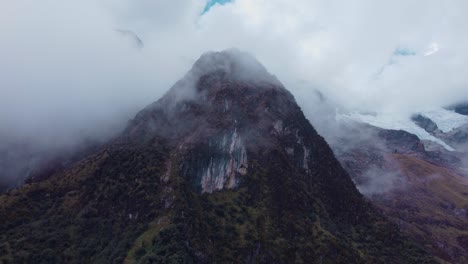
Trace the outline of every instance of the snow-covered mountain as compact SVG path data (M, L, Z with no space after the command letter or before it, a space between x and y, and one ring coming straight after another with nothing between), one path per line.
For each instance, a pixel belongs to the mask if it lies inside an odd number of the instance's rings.
M441 108L437 108L426 111L423 111L416 114L433 122L437 128L435 132L428 131L409 116L388 113L376 114L369 114L354 112L343 114L337 114L335 118L339 121L343 121L350 120L368 124L379 128L395 130L402 130L415 135L422 140L436 143L449 151L455 151L455 147L447 135L461 128L468 123L468 116L463 115L451 110Z

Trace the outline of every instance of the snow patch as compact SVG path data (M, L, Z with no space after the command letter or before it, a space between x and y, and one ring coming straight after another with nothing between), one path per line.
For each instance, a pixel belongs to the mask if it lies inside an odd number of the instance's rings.
M435 123L436 123L438 127L442 132L446 133L451 131L468 123L468 116L462 115L450 110L442 109L444 108L438 108L440 109L435 109L427 111L421 112L421 116L422 115L430 119Z

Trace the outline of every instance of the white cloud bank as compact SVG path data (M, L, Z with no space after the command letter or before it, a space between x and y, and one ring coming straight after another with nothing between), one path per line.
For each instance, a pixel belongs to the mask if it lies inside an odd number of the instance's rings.
M332 101L347 109L390 112L403 114L452 103L458 100L468 99L468 33L468 2L463 0L393 1L354 0L350 1L322 0L239 0L223 5L217 5L201 16L206 1L180 0L169 1L155 0L89 0L75 1L53 0L2 0L0 6L0 138L24 136L55 142L65 142L84 135L101 135L120 126L138 110L159 97L178 79L183 75L203 52L235 47L253 54L292 91L308 115L313 115L315 89L319 89ZM134 31L142 40L145 47L137 49L131 39L118 33L117 29ZM391 57L399 47L414 52L414 56ZM385 65L385 70L374 76Z

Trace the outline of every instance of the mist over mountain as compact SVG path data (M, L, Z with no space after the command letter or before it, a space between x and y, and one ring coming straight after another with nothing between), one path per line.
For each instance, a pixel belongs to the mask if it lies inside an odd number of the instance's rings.
M464 264L467 260L468 222L468 110L467 47L468 4L464 1L395 1L387 3L359 0L345 3L338 1L227 0L217 1L86 0L77 2L20 0L0 2L0 194L1 222L0 259L7 261L73 262L81 258L91 261L139 261L143 263L193 260L202 263L221 259L232 262L312 261L421 263L434 261Z
M5 1L0 4L0 31L2 38L0 45L0 133L2 146L24 141L45 145L72 145L87 139L98 140L107 139L124 127L127 121L140 109L163 94L168 87L187 71L202 53L208 50L223 50L232 46L256 55L298 99L299 104L311 120L325 112L315 107L316 90L327 97L332 110L376 112L389 112L407 116L431 107L440 107L468 99L465 74L467 53L465 48L468 41L464 33L466 3L462 1L441 2L432 0L422 5L415 1L381 4L363 0L345 4L335 1L295 1L294 5L278 1L256 1L244 0L216 2L198 1L178 0L169 4L152 1L95 1L87 0L74 3L55 0L40 1L23 0L19 1Z
M23 262L76 263L82 262L181 263L243 262L252 263L320 262L357 263L379 261L401 263L435 263L434 259L400 232L395 225L387 220L360 194L324 139L318 134L306 118L291 93L252 56L237 49L203 54L191 70L162 97L138 113L118 136L78 161L42 179L25 185L0 196L1 235L0 242L3 261Z

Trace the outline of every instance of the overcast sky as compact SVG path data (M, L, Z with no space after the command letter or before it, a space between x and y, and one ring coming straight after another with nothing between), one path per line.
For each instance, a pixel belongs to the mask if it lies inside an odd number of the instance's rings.
M158 98L178 79L185 73L203 52L234 47L250 52L262 62L272 74L276 75L296 97L309 116L314 114L309 105L315 89L319 89L331 100L347 109L398 113L405 114L468 99L468 0L395 0L391 1L357 0L340 1L330 0L248 0L222 1L207 8L207 0L82 0L78 1L52 0L0 0L0 139L31 137L50 142L64 142L86 135L105 135L133 116L137 111ZM131 34L123 34L117 30L128 30L136 33L145 45L140 48Z

